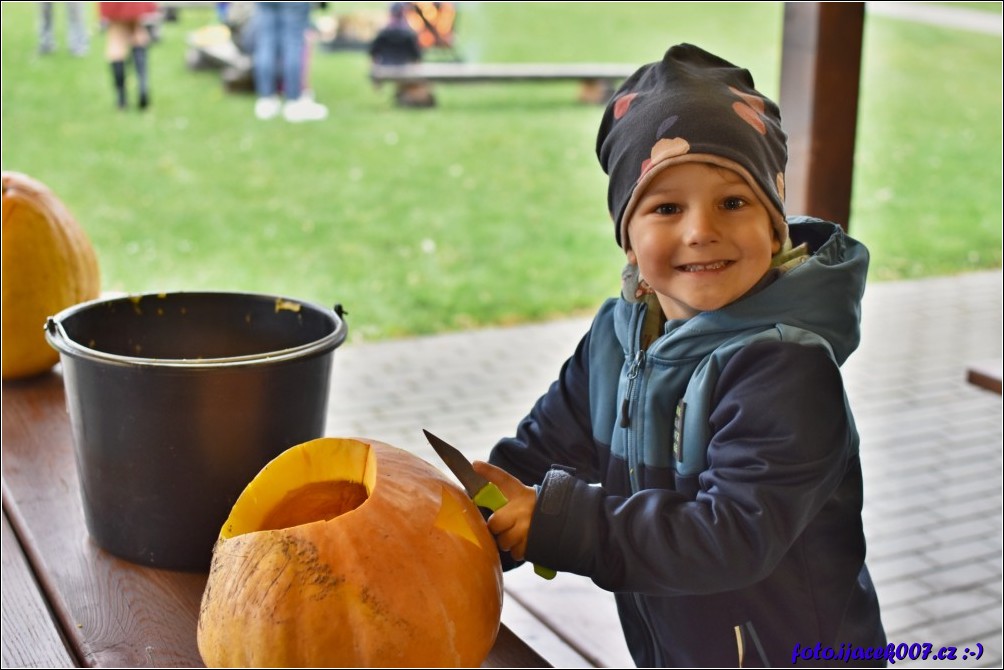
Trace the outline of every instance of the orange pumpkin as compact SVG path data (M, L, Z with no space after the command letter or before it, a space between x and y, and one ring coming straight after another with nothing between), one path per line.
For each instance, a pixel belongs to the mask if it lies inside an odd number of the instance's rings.
M496 546L476 506L460 488L421 458L383 443L362 439L321 438L288 449L264 467L238 498L216 544L199 617L198 646L204 662L210 667L259 666L397 667L480 666L493 646L501 617L502 575Z
M60 356L45 340L44 329L46 318L70 306L100 296L100 281L97 257L85 233L69 211L44 183L21 173L3 171L2 180L2 378L7 379L33 376L51 369Z

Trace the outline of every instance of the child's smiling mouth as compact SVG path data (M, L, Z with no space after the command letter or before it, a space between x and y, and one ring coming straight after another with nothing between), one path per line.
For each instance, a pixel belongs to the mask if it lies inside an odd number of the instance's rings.
M699 272L710 272L722 270L734 263L734 261L724 260L720 260L702 264L689 264L677 266L678 271L690 273Z

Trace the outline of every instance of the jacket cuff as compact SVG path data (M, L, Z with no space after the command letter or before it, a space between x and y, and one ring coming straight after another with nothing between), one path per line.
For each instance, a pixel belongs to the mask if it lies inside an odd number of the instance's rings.
M573 472L557 465L547 472L538 489L537 500L527 540L526 559L555 570L587 575L595 559L594 551L597 544L599 525L596 520L601 504L602 491L573 476Z

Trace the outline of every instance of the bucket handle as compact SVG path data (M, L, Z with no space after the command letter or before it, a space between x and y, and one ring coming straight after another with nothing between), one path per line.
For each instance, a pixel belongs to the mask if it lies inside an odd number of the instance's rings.
M50 336L50 339L54 345L58 344L69 349L73 348L73 342L63 328L62 323L52 316L48 316L44 328L45 332Z

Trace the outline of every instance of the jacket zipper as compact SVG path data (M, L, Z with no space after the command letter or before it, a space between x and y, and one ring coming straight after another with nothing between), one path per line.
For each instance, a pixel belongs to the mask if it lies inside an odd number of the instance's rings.
M639 457L635 438L636 430L631 429L631 416L632 404L640 395L640 383L638 378L644 370L646 363L646 352L641 343L641 335L646 309L635 313L640 317L635 329L635 342L638 347L627 374L628 384L622 403L620 425L625 429L625 441L626 455L628 459L629 477L633 491L639 491L640 485L637 476L637 469ZM635 607L648 638L653 666L664 665L660 644L650 619L643 595L639 593L632 593Z
M632 405L636 399L640 397L641 382L639 378L643 371L646 361L645 349L641 345L641 339L647 307L641 304L640 309L635 311L635 320L633 324L635 353L627 374L627 386L621 408L620 426L624 431L624 443L628 469L629 480L632 491L640 491L640 485L638 469L640 457L638 451L639 440L637 433L637 427L632 427Z
M638 379L644 368L646 358L643 350L639 350L636 354L628 372L628 385L622 407L621 426L624 430L625 452L627 460L629 479L632 491L637 492L640 488L638 468L640 458L639 451L638 429L631 426L631 404L640 394L640 383Z
M636 387L636 380L643 368L644 368L646 356L644 350L638 350L627 373L628 385L622 405L621 410L621 418L620 423L621 427L626 428L630 425L630 408Z

